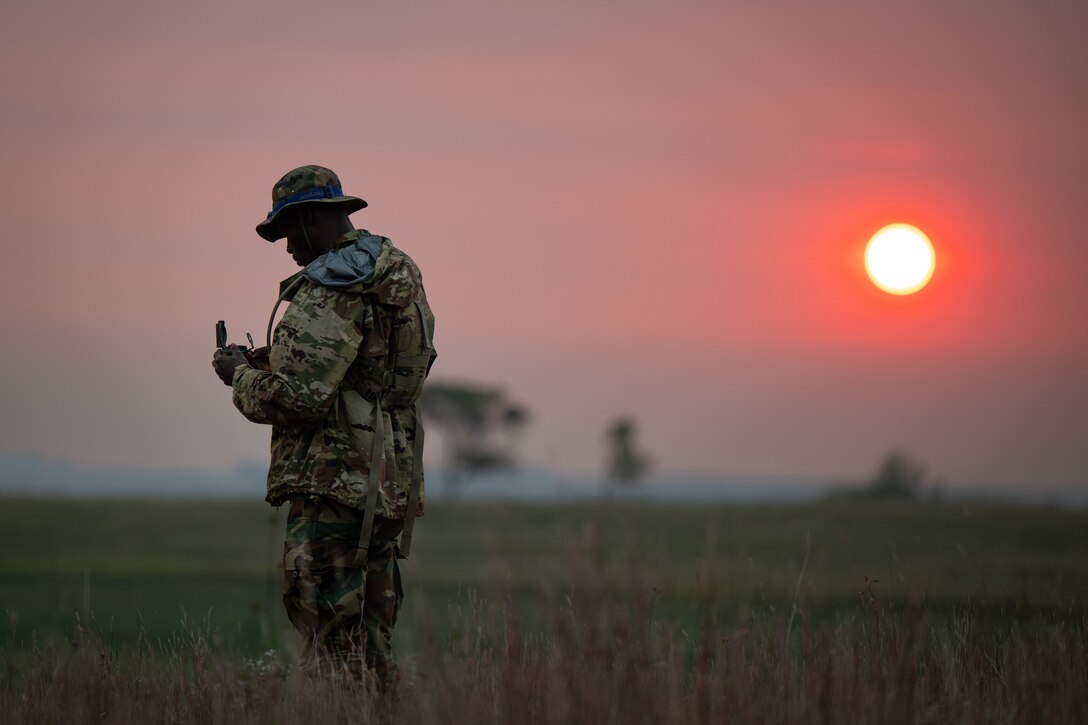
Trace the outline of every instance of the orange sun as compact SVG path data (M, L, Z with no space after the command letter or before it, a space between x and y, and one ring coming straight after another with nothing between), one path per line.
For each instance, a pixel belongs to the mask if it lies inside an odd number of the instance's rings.
M886 226L873 235L866 248L864 258L867 273L875 285L886 292L897 295L909 295L921 290L931 279L935 265L935 253L932 243L922 231L909 224L897 223Z

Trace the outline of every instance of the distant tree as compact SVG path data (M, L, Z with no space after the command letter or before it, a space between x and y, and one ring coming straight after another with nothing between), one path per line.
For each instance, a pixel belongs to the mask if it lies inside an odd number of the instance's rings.
M525 406L509 399L500 388L468 383L428 382L424 388L421 401L426 422L437 424L442 430L446 462L445 472L450 492L454 495L458 494L468 473L516 467L515 448L520 432L529 421L529 412Z
M869 482L865 493L874 498L887 499L909 499L917 497L922 487L926 474L924 466L907 454L899 451L893 451L886 456Z
M634 485L650 468L650 458L638 449L636 442L637 426L633 418L626 416L620 416L607 427L606 438L608 453L607 473L609 480L616 484L628 486Z

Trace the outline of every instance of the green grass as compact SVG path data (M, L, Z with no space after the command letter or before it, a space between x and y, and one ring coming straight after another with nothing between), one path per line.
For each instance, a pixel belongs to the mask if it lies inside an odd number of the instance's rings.
M809 556L798 602L813 621L838 621L855 615L866 578L878 581L869 589L882 605L949 613L969 608L984 621L1078 620L1088 599L1088 512L989 505L882 505L865 501L788 506L659 507L648 504L538 506L435 503L419 524L413 559L404 565L407 600L397 640L409 646L421 633L453 630L471 607L514 612L529 631L548 629L556 609L587 594L612 604L649 600L658 619L681 630L709 619L725 624L743 623L759 613L782 614L791 611L806 550ZM5 499L0 560L0 631L5 642L65 633L78 617L93 617L96 629L119 641L133 641L140 631L164 639L177 631L182 619L210 621L221 638L250 653L281 646L289 635L279 602L282 513L259 502L247 503L142 500L96 501Z

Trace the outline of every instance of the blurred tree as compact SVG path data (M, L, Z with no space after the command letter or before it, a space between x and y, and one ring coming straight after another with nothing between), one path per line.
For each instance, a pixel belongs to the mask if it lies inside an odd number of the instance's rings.
M899 451L892 451L884 459L868 484L867 493L874 498L889 499L900 499L915 498L921 490L925 477L925 467L909 455Z
M637 426L633 418L626 416L619 416L609 426L605 434L608 448L608 479L617 484L629 486L635 484L650 468L650 458L638 449L635 441Z
M512 401L498 388L466 383L429 382L424 387L421 403L428 424L437 424L442 430L446 462L445 472L451 494L457 496L467 474L516 466L514 449L520 432L529 421L529 411L522 404Z

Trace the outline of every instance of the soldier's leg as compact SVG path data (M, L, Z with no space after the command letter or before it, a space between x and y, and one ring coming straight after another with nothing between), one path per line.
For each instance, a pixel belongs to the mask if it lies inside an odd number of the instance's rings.
M361 674L365 634L362 624L362 593L364 571L354 561L361 521L361 512L321 497L300 497L292 500L288 518L284 557L284 603L289 618L303 640L302 666L312 670L323 663L337 669L345 667Z
M403 594L397 557L397 539L403 527L403 521L376 517L370 544L365 583L365 599L362 619L366 632L366 663L381 687L395 684L397 671L391 640L393 631L403 599Z

